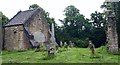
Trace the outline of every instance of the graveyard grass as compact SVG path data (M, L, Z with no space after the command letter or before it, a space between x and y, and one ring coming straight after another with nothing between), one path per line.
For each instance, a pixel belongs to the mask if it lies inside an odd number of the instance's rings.
M99 48L96 48L95 50L96 52L94 53L96 53L94 57L91 56L91 53L89 49L87 48L67 48L69 49L64 48L60 48L58 49L60 50L56 51L55 56L51 58L47 56L47 52L43 51L35 52L34 50L20 51L3 51L2 54L2 62L5 63L118 63L118 62L120 55L117 54L117 55L108 54L104 46L103 46Z

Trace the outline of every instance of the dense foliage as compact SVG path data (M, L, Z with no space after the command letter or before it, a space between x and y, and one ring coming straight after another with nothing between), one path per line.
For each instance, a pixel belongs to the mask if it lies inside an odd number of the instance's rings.
M7 18L9 17L6 17L0 10L0 15L1 19L0 23L1 21L3 26L9 19Z
M79 11L75 6L71 5L67 7L66 7L64 11L65 18L63 20L59 20L62 22L63 26L57 28L59 29L56 29L56 36L57 40L67 42L71 41L75 43L77 45L75 46L82 47L87 47L88 43L89 40L93 40L92 41L95 45L96 47L100 47L102 45L106 42L105 31L104 27L105 23L104 23L105 21L103 17L104 15L105 14L95 11L96 12L91 14L91 19L86 19L82 13L81 15ZM89 21L91 20L92 22Z

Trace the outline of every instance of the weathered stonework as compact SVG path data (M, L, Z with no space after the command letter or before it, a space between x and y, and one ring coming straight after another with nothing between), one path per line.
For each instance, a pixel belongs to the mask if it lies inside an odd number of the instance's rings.
M106 3L106 7L107 11L106 9L106 14L107 22L106 20L107 25L107 29L106 34L107 32L106 36L107 35L108 49L108 52L114 54L118 53L118 36L116 28L116 16L115 11L116 13L116 8L115 4L117 3L110 1L108 1L106 0L105 5Z
M109 52L115 54L113 53L118 53L118 37L116 29L116 24L115 17L111 16L108 17L107 28L107 35L108 47L109 49L108 50Z
M26 24L25 27L28 27L32 34L33 34L38 31L40 31L45 35L46 41L46 42L49 41L50 36L49 31L50 28L49 27L47 22L43 16L41 16L42 13L37 11L31 18L30 22L28 23L30 24ZM38 13L39 13L39 14L38 15Z
M45 41L43 43L49 44L51 42L50 40L51 36L49 31L50 29L48 25L47 21L44 17L41 10L40 9L36 9L34 10L30 10L21 12L21 11L16 14L13 18L14 19L9 20L11 21L7 23L4 27L4 44L3 42L4 46L3 49L6 50L26 50L33 47L38 47L39 45L38 41L35 41L33 33L34 34L36 32L40 31L44 34L45 38Z
M26 46L28 45L24 43L24 33L23 26L21 25L18 26L6 27L4 33L5 33L4 40L4 46L5 50L24 50L22 49L27 50L25 49L30 48Z

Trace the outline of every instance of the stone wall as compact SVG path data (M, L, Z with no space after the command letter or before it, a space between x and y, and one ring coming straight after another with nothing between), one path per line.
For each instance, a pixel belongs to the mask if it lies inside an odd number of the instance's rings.
M5 32L4 39L4 49L7 50L25 50L29 48L30 47L26 44L28 43L24 43L24 35L25 37L23 27L22 25L19 25L17 26L5 27L4 30L5 30L4 34Z
M28 29L32 35L36 32L40 31L44 34L45 38L45 43L49 43L50 41L50 36L49 29L50 29L48 25L47 21L43 16L42 12L39 10L38 10L24 23L26 24L13 26L5 27L4 30L4 49L7 50L26 50L32 47L30 44L29 40L25 31L24 28L28 28Z
M28 27L32 34L33 34L38 31L40 31L44 34L46 41L44 42L49 42L50 39L49 28L48 24L46 20L43 16L41 12L39 11L41 10L38 11L31 17L29 21L31 22L29 22L24 26L27 27Z

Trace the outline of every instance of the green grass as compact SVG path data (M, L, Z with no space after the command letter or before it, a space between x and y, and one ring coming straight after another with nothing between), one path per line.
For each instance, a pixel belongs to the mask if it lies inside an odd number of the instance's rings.
M91 53L89 49L87 48L72 48L64 49L66 48L61 48L56 52L54 57L50 58L48 57L47 52L43 51L38 52L34 52L34 50L30 50L19 52L21 51L3 51L2 54L3 52L2 57L2 62L5 63L118 63L118 56L120 57L119 55L116 55L108 54L104 48L105 47L103 47L95 49L96 52L94 53L96 53L94 57L91 56Z

